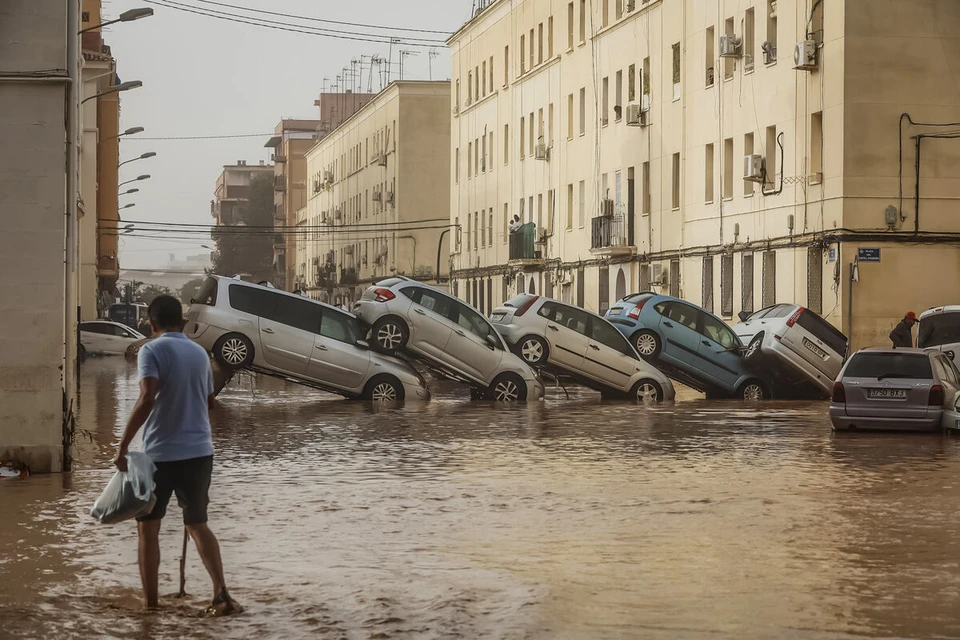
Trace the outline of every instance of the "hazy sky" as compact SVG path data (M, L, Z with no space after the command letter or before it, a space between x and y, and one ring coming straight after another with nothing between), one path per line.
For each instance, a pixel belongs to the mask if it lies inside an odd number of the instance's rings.
M326 78L332 82L353 59L374 54L387 58L389 44L343 40L275 30L191 14L137 0L104 0L105 20L133 7L153 6L155 16L106 28L104 36L118 62L118 74L122 81L141 80L144 87L122 94L121 130L142 125L146 132L121 139L122 161L152 150L158 156L121 167L120 182L147 173L152 179L125 186L141 188L138 194L121 197L121 205L134 201L137 205L120 213L124 220L211 224L210 203L221 166L242 159L251 164L269 160L269 149L263 148L269 135L247 138L191 141L148 140L144 138L206 135L269 134L282 117L317 118L315 102ZM335 2L327 0L221 0L232 5L333 20L397 27L454 31L469 17L472 0L366 0L362 2ZM151 268L165 265L171 252L179 257L206 252L199 245L212 243L208 240L158 240L125 236L121 242L121 268ZM416 50L421 54L404 60L405 79L428 79L428 49L394 44L394 62L399 62L398 48ZM443 44L437 46L438 56L432 60L434 80L450 78L449 55ZM235 9L201 4L196 0L177 0L180 4L239 14ZM359 32L371 29L306 22L318 27ZM437 34L396 32L391 35L445 39ZM266 19L290 23L294 20L275 16L261 16ZM380 40L387 32L376 31Z

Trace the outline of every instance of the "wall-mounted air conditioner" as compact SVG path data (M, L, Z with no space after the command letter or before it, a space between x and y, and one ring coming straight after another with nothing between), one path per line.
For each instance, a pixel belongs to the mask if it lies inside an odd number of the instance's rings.
M721 34L719 41L719 53L720 57L729 58L739 58L741 55L741 49L742 39L735 35Z
M744 171L743 180L753 182L763 182L765 164L764 157L761 155L754 154L744 156Z
M549 149L545 143L538 143L535 148L535 160L543 160L545 161L549 159Z
M385 192L385 194L384 199L387 205L388 204L393 205L394 203L394 192L389 190Z
M817 52L818 54L817 42L814 40L805 40L795 44L794 55L794 67L799 70L814 70L818 68Z

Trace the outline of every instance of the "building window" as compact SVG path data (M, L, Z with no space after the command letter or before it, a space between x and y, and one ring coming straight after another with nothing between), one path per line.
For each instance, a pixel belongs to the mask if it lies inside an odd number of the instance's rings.
M733 78L736 59L728 57L723 59L724 65L724 79L728 80ZM729 39L735 37L735 31L734 20L732 17L725 20L725 32Z
M818 314L823 314L822 304L823 276L823 255L822 250L818 247L809 247L807 254L807 308Z
M572 50L574 46L574 31L575 27L574 22L574 2L570 2L568 5L568 10L567 14L568 20L568 50Z
M705 37L705 84L708 88L714 85L715 71L715 31L713 26L706 28Z
M509 45L504 47L504 82L503 86L505 87L508 85L510 76L509 71Z
M479 175L480 169L480 139L476 139L474 142L474 171L475 175Z
M542 22L538 26L538 34L537 32L538 39L537 64L542 64L543 60L544 52L544 26Z
M519 156L521 160L525 158L525 137L526 119L523 117L520 118L519 143Z
M580 101L579 110L579 135L585 135L586 125L586 89L581 87L579 95L579 103Z
M579 209L578 222L580 228L584 228L585 224L586 211L585 202L585 181L581 180L579 183Z
M456 252L460 250L461 238L460 219L458 215L455 218L454 230L453 231L455 240L454 243L454 251Z
M532 156L534 155L535 138L534 115L532 111L529 115L529 126L528 130L529 140L529 155ZM542 123L542 116L541 121Z
M623 17L624 7L624 0L616 0L616 19L618 20Z
M455 151L455 183L459 183L460 163L460 151L458 147Z
M768 7L767 14L768 15L767 26L766 40L763 44L764 60L765 64L772 64L776 62L777 58L777 21L776 12Z
M485 60L482 64L482 94L479 95L486 96L487 94L487 63Z
M527 222L534 222L534 195L529 196L528 218Z
M580 44L585 44L586 26L586 0L580 0L579 21L579 38Z
M776 251L768 251L763 253L762 286L762 309L776 304Z
M673 100L679 100L681 96L681 66L680 43L675 43L672 47L672 70L673 92Z
M488 242L489 246L493 247L494 230L494 217L493 208L491 207L488 212Z
M473 174L473 143L468 141L468 149L467 153L468 163L468 169L467 174L468 180Z
M734 194L734 142L732 138L729 138L724 141L723 164L723 183L722 187L723 191L722 196L727 199L731 199Z
M755 9L752 7L745 11L743 43L743 56L744 72L748 73L754 70L755 50Z
M474 250L477 250L479 242L480 230L480 225L479 216L478 212L474 212L474 242L473 246Z
M489 147L488 170L492 170L494 161L494 135L493 131L489 131Z
M708 312L713 313L714 309L713 262L714 264L713 256L704 256L702 260L702 307Z
M504 165L509 165L509 125L505 123L504 127L503 142L503 161Z
M728 318L733 316L733 255L721 255L721 315Z
M487 166L487 139L485 134L481 139L482 143L482 149L480 166L481 172L486 172Z
M601 125L606 126L609 120L609 77L604 77L602 81L602 90Z
M543 218L543 193L537 195L537 214L536 225L538 233L544 229Z
M810 164L812 176L810 180L814 183L818 183L822 181L823 144L823 124L822 120L823 116L822 112L818 112L811 115L810 140Z
M704 177L705 191L705 202L709 204L714 201L714 144L709 144L705 146L705 173Z
M572 140L574 133L574 96L572 93L568 95L567 108L567 139Z
M468 84L467 82L468 87L467 106L471 105L473 101L473 75L471 70L468 74Z
M777 137L776 126L771 126L766 128L766 144L765 175L764 183L771 185L775 183L775 180L778 169L776 162Z
M526 72L525 62L526 58L525 57L526 46L525 41L525 35L521 33L520 37L520 41L519 45L520 49L520 74L522 75Z
M672 196L671 205L674 210L678 210L680 207L680 202L681 186L680 182L681 176L681 171L680 152L672 154Z
M633 103L636 99L636 64L631 64L628 69L628 78L627 82L628 86L628 90L627 103Z
M569 182L567 189L567 202L566 229L570 231L573 227L574 203L574 185Z
M615 87L614 108L615 120L619 122L622 117L623 93L622 95L623 85L623 72L619 69L616 73Z
M754 155L754 133L748 133L744 135L744 156ZM747 180L743 180L744 188L744 196L747 197L754 195L754 182Z
M670 295L674 297L680 297L680 277L681 279L680 269L681 265L680 260L676 259L669 262L669 285Z
M481 248L486 248L486 237L485 220L486 216L483 214L486 212L480 212L479 215L478 227L479 231L479 243Z
M547 35L548 41L548 59L552 59L554 55L554 20L552 14L548 19Z
M534 69L536 60L534 43L535 41L535 30L531 28L528 35L529 41L529 67L531 70Z
M552 147L554 140L554 104L550 103L548 106L548 123L546 135L546 139L545 143L550 147Z
M460 81L458 78L456 82L455 99L455 111L459 112L461 102L460 85ZM367 148L369 148L369 142L367 142Z
M601 19L602 27L605 28L609 25L609 0L602 0L602 14Z
M651 187L650 162L649 161L642 163L642 215L650 215L651 209Z
M751 314L754 312L754 283L753 254L743 254L741 260L741 295L742 299L741 306L741 311Z
M493 92L495 87L494 80L494 59L492 55L489 60L489 84L490 92Z
M643 101L648 107L651 103L651 72L650 57L645 57L642 62L642 76L641 78Z

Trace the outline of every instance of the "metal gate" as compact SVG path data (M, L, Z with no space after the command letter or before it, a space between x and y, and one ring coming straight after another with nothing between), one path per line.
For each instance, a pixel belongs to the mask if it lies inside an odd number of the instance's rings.
M741 291L742 297L741 310L747 313L754 313L754 273L753 254L742 254L741 279Z
M725 317L731 317L733 313L734 302L733 297L733 255L721 255L721 315Z
M599 276L598 288L599 294L599 302L598 306L600 315L604 315L609 308L609 267L603 266L598 269Z
M670 291L670 295L674 297L680 297L680 260L670 260L670 269L669 276L670 280L669 285Z
M650 290L650 264L640 264L639 279L639 289L642 293Z
M714 306L714 294L713 271L713 256L705 256L702 260L702 307L713 314Z
M821 247L809 247L807 255L807 307L818 314L822 314L823 256Z
M763 253L762 294L762 309L776 304L776 251L768 251Z

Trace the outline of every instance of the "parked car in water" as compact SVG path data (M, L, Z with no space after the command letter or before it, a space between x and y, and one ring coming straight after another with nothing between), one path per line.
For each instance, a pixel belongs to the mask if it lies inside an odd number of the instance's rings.
M930 309L920 314L917 335L917 347L922 348L930 348L942 351L956 363L960 362L960 305L948 305Z
M649 292L628 295L613 305L605 316L630 342L641 357L657 366L671 377L710 395L732 396L748 400L763 400L771 397L771 389L768 379L748 366L743 358L744 346L731 328L719 318L703 309L681 299Z
M777 304L751 314L741 313L741 322L733 326L733 330L742 343L748 345L743 357L747 363L756 365L772 375L780 388L792 388L801 393L804 387L813 389L818 396L828 398L845 359L848 342L846 336L813 311L795 304Z
M446 376L467 383L485 396L498 401L536 400L543 397L544 389L535 371L520 358L508 350L503 340L494 327L478 311L461 300L439 289L401 277L392 277L370 286L355 304L354 313L371 327L371 341L376 348L385 353L407 352L422 359Z
M354 316L328 305L276 289L225 277L210 277L202 285L188 312L184 331L186 335L209 351L220 364L234 369L247 368L290 379L296 382L348 397L378 401L427 400L430 395L423 378L405 362L373 352L363 340L365 330Z
M571 376L582 384L606 394L626 395L641 402L658 402L675 399L675 391L672 382L657 369L640 358L634 349L612 324L603 318L583 309L550 298L521 293L493 311L490 319L511 348L531 366L554 369Z
M830 410L831 421L835 430L889 430L922 431L938 430L943 425L944 411L954 411L960 390L960 374L952 361L939 351L904 348L867 348L854 353L846 363L834 385Z
M80 341L80 356L83 357L88 354L111 355L123 355L131 344L144 339L143 335L125 325L118 322L107 320L98 320L79 323Z

